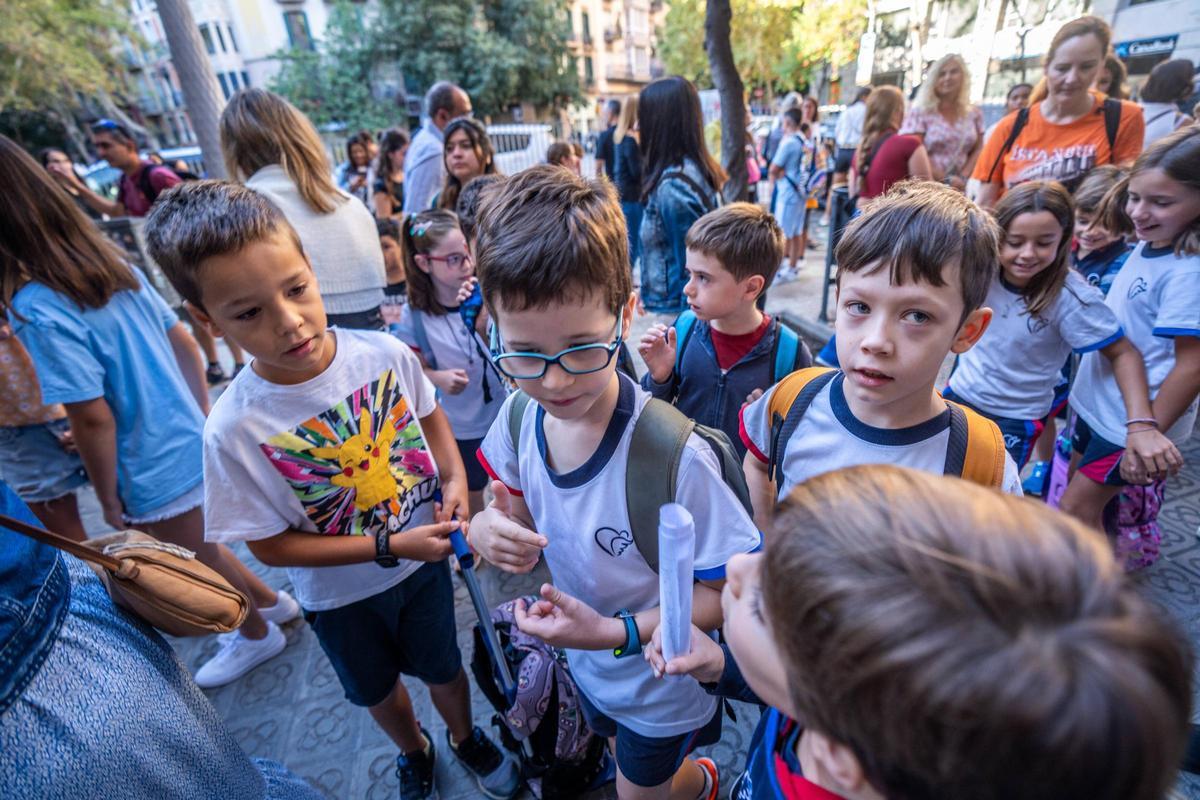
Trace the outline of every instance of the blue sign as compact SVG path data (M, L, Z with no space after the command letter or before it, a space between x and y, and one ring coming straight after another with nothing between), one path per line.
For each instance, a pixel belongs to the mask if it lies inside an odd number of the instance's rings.
M1140 56L1170 54L1174 51L1178 38L1178 34L1140 39L1116 43L1114 47L1115 54L1124 61L1131 58Z

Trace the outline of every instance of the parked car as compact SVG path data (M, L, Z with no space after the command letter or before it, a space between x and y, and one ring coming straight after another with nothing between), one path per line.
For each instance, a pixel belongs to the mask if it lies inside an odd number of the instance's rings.
M487 126L487 131L496 154L495 162L498 170L505 175L511 175L528 168L545 162L546 153L553 140L550 124L499 124Z

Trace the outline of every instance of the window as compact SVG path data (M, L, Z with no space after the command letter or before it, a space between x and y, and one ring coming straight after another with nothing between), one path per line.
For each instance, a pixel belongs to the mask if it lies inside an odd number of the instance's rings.
M239 52L233 30L230 24L227 28L227 32L229 41L231 48L235 53Z
M584 11L581 16L582 36L582 40L584 44L591 44L590 17L588 12Z
M585 84L589 86L593 85L595 81L594 74L594 67L593 60L590 56L585 59Z
M211 26L215 31L219 42L222 53L227 53L228 51L224 37L221 30L221 26L215 23Z
M240 88L238 84L238 77L236 72L229 72L227 75L228 81L232 92L236 92Z
M206 51L210 55L215 55L215 47L209 26L206 24L201 24L199 29Z
M227 79L224 73L217 73L217 78L219 83L225 100L229 99L231 95Z
M283 15L286 29L287 29L290 46L295 49L311 51L315 49L308 24L306 12L302 11L286 11Z
M249 75L247 71L242 71L241 74L243 88L250 88L251 84Z

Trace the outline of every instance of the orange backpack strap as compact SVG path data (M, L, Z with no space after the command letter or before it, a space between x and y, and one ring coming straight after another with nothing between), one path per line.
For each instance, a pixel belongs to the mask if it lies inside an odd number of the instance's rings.
M768 404L770 438L768 444L768 474L778 487L782 476L782 462L787 443L816 394L836 376L838 370L822 367L809 367L792 372L781 380L773 389Z
M994 422L971 409L950 401L945 401L951 412L950 436L947 451L944 474L958 476L975 483L996 488L1003 488L1006 451L1002 434Z

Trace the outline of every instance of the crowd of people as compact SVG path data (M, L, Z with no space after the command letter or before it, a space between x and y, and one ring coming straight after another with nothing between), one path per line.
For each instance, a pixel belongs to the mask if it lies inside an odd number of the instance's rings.
M1191 63L1159 64L1137 103L1115 98L1124 78L1108 68L1109 30L1097 17L1068 21L1051 43L1039 85L1011 87L1006 115L989 130L970 98L967 64L956 54L935 61L910 106L895 86L861 90L824 141L815 99L787 97L777 127L745 153L770 183L770 204L725 201L726 170L711 153L695 85L669 76L606 108L592 179L571 143L554 143L544 164L505 177L466 91L445 81L428 90L420 131L354 135L337 170L312 123L281 96L256 88L235 93L219 120L227 181L199 180L142 160L130 130L106 119L91 128L96 149L123 174L115 201L92 192L55 150L38 161L0 136L5 236L0 247L0 511L85 541L75 492L90 482L110 527L139 529L193 553L248 598L246 620L191 677L153 630L114 607L83 563L5 530L0 557L0 782L17 796L104 796L115 773L181 797L312 798L317 793L278 764L246 758L200 691L240 679L287 647L281 626L304 617L346 693L394 743L402 799L435 798L438 747L465 766L487 797L512 798L522 790L524 762L476 725L456 633L450 539L460 533L495 568L523 574L544 561L552 580L511 608L516 629L563 653L582 727L608 741L619 798L1161 798L1176 778L1191 730L1193 654L1184 633L1125 578L1158 558L1157 513L1195 423L1200 377L1200 127L1177 106L1193 89ZM835 335L818 356L762 302L769 287L800 268L819 195L844 181L855 207L838 238ZM658 478L695 521L689 652L668 656L657 557L640 510ZM147 250L183 304L172 309L88 215L145 216ZM741 770L730 776L692 751L721 741L725 697L763 709ZM425 684L446 734L435 743L400 677ZM286 569L292 592L266 585L229 547L241 541L259 563ZM233 380L210 402L216 338L235 355ZM636 314L675 315L631 340Z

